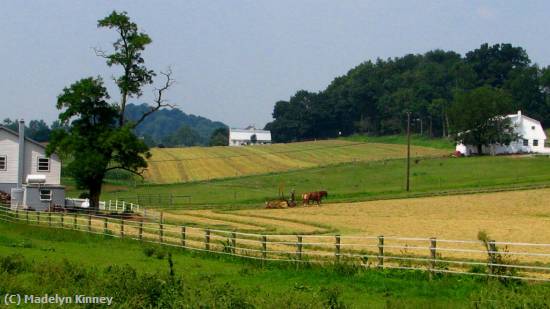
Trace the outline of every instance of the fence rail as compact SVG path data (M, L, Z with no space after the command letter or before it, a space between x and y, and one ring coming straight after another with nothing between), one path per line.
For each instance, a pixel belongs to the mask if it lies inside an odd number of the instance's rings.
M0 207L0 220L8 222L17 222L48 227L74 230L114 237L126 238L195 250L224 254L265 261L276 261L318 263L350 263L370 268L386 268L419 270L435 273L464 274L478 276L497 277L503 279L514 279L544 281L550 281L550 244L511 242L439 239L435 238L382 236L310 235L281 235L259 234L168 224L163 223L162 218L158 221L145 218L130 218L112 217L107 214L47 212L40 212L24 210L13 210L7 207Z

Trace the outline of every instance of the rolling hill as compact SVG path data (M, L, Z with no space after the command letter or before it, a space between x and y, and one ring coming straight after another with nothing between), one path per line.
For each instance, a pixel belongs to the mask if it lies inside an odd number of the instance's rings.
M171 183L196 181L278 172L347 162L364 161L373 161L406 157L406 146L397 144L387 144L337 140L318 141L267 145L247 147L198 147L176 148L153 148L148 170L144 174L146 181L154 183ZM411 151L412 155L417 157L432 156L439 156L447 154L448 150L417 146L412 146Z
M201 145L207 145L212 132L217 129L223 127L227 127L223 122L213 121L204 117L191 114L187 114L177 108L171 109L162 109L152 114L142 123L136 127L135 132L138 136L147 137L157 144L162 143L165 138L173 134L184 125L194 132L195 132L198 138L197 142ZM138 105L132 104L127 104L126 114L129 119L134 120L139 119L141 115L150 109L149 105L143 104Z

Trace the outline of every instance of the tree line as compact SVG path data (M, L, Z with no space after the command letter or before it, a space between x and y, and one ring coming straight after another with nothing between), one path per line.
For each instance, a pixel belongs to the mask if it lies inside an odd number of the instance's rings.
M54 121L50 127L44 120L32 120L25 125L25 136L36 141L41 142L49 142L52 130L59 129L63 129L64 126L58 121ZM18 132L19 126L19 120L17 119L13 120L9 118L5 118L2 122L1 125L13 131Z
M463 55L452 51L435 50L422 54L412 54L385 60L368 61L360 64L343 76L335 78L325 90L317 92L299 90L287 101L276 101L273 112L273 120L264 128L271 131L274 142L285 142L356 134L383 135L403 133L406 129L406 113L410 112L412 116L412 130L416 133L432 137L446 137L468 129L469 125L478 124L488 119L467 122L463 117L492 117L521 110L527 115L540 121L545 125L550 125L550 67L542 67L532 63L524 49L510 44L483 44L478 48ZM463 113L463 108L476 108L477 114ZM489 104L483 99L476 103L480 96L495 104Z

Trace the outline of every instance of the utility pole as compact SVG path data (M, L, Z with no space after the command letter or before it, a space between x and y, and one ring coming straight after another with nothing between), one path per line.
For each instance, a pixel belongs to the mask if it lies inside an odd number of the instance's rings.
M409 110L407 113L407 159L406 178L406 191L409 192L410 190L410 118L411 114Z

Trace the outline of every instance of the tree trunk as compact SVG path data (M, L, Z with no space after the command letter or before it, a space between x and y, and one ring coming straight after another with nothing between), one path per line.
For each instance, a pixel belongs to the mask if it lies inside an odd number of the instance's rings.
M449 118L447 113L445 113L445 117L447 132L445 133L447 133L446 137L450 136L449 135Z
M125 111L127 100L127 91L123 90L121 96L120 115L119 122L119 126L122 127L124 126L125 118Z
M478 144L477 147L478 155L482 155L482 146L483 146L482 144Z
M99 210L99 203L101 192L101 181L97 184L90 185L89 190L90 208L94 210Z
M445 120L444 114L443 113L441 118L442 132L442 137L446 137L446 133Z
M424 119L420 118L420 135L423 136L423 120Z

